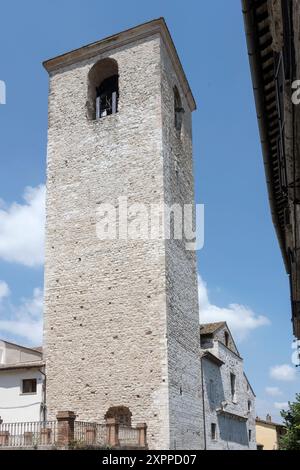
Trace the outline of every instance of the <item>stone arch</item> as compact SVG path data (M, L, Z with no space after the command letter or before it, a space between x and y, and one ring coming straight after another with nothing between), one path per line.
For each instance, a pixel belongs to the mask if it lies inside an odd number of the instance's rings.
M131 427L131 420L132 414L129 408L125 406L114 406L109 408L105 415L105 420L110 419L108 418L113 418L115 419L117 424Z
M118 109L119 85L118 65L116 60L109 58L105 58L95 63L88 73L88 93L86 106L87 108L87 115L88 119L93 120L98 119L107 115L116 113Z

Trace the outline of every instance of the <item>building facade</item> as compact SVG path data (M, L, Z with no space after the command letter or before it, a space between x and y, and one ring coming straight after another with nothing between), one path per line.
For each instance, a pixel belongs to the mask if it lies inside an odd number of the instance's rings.
M256 107L272 216L286 268L290 281L292 308L292 322L294 335L300 340L300 187L299 183L300 177L300 0L242 0L246 34Z
M164 19L158 19L45 62L50 79L47 175L44 341L47 378L47 403L49 419L53 418L58 410L71 409L82 419L103 422L106 414L112 407L127 406L132 416L132 423L147 422L149 447L153 449L168 448L198 449L203 447L202 428L201 371L199 361L199 319L195 252L187 250L184 240L156 238L127 239L134 213L129 214L128 231L118 220L118 239L99 237L99 212L103 204L110 204L118 215L120 211L120 197L129 206L143 203L147 211L152 204L194 204L192 152L192 113L195 103Z
M0 420L4 423L39 421L43 419L44 407L44 363L42 359L42 354L40 350L32 349L5 341L0 341Z
M207 450L256 450L255 411L255 395L244 372L243 360L240 356L226 322L201 325L200 329L202 373L203 379L204 426L205 446Z
M281 424L276 423L272 421L272 417L268 414L265 420L257 417L255 422L256 424L256 428L257 450L279 450L279 444L280 438L284 435L286 427Z

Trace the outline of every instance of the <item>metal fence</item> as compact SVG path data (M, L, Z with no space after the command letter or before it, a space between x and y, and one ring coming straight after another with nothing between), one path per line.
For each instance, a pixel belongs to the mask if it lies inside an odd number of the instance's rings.
M137 448L140 447L140 429L122 425L116 423L104 424L74 420L72 425L55 421L27 422L4 423L0 424L0 449L9 448L51 449L64 447L76 449L87 448L104 448L113 447L122 448L133 447Z
M57 439L57 421L44 421L42 422L27 422L5 423L0 424L0 447L27 447L31 448L38 447L54 447Z
M101 424L79 421L74 421L74 445L81 446L108 447L108 432L106 424Z

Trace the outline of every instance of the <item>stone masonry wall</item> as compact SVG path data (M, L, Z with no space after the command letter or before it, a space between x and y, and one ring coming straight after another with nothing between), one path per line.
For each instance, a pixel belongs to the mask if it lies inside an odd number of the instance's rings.
M45 350L47 370L47 398L49 418L53 418L58 410L68 409L76 412L79 419L103 422L108 407L121 405L128 406L132 413L133 424L147 421L149 448L169 448L168 389L166 329L165 250L163 240L142 241L99 240L96 235L96 210L100 203L117 203L118 197L127 196L129 203L161 203L164 198L162 148L160 42L158 35L60 70L50 76L46 254L45 277ZM118 113L96 121L89 121L86 116L87 78L89 70L98 60L108 56L118 61L120 98Z
M224 362L223 366L219 367L206 358L202 358L204 383L205 412L207 443L207 449L224 450L256 450L255 421L255 397L248 383L243 370L243 361L240 357L217 340L215 340L210 351ZM232 401L230 375L231 372L236 375L236 400ZM211 424L216 423L216 439L212 441L211 434ZM227 403L224 409L226 413L219 413L222 402ZM248 399L251 403L250 411L248 411ZM251 430L251 439L249 442L249 430ZM246 418L246 420L242 420L238 417Z
M75 411L79 419L103 422L108 407L122 405L130 407L134 426L138 422L147 422L149 448L156 449L174 447L191 448L200 446L200 401L198 317L195 255L184 251L181 244L159 240L101 241L96 236L97 208L102 203L117 203L120 196L128 196L128 203L158 204L175 199L193 201L190 112L185 113L185 135L174 153L182 166L180 187L174 180L172 142L166 135L171 132L169 110L173 116L166 72L175 77L162 46L160 36L156 35L51 73L50 80L47 185L47 211L45 289L45 317L44 336L47 378L48 419L54 418L57 411L66 409ZM118 113L96 121L89 121L86 116L87 78L90 68L103 57L111 57L118 62L120 96ZM167 95L162 103L162 94L165 90Z
M199 336L199 318L196 255L195 251L190 251L186 249L185 239L175 240L171 238L166 243L167 316L168 359L170 414L170 430L171 448L198 449L203 448L203 424L201 390L201 370L199 356L200 345ZM194 204L194 183L192 149L192 116L166 50L162 46L162 103L164 176L165 200L170 208L173 204L178 204L183 208L185 204ZM183 121L181 132L176 130L174 124L174 85L178 89L184 110Z

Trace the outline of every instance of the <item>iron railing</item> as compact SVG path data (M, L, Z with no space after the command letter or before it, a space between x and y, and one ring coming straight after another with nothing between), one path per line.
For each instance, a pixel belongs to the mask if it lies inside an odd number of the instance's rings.
M76 449L85 448L99 448L118 447L122 448L133 447L140 447L140 429L116 424L110 425L74 420L74 426L70 426L67 433L64 427L57 421L24 422L6 423L0 424L0 449L7 448L51 449L63 447Z
M27 447L31 448L40 447L51 447L55 446L57 438L57 421L44 421L40 422L26 422L4 423L0 424L0 447Z
M83 446L87 446L104 447L108 446L108 433L107 426L104 424L93 423L81 421L74 421L74 445Z

